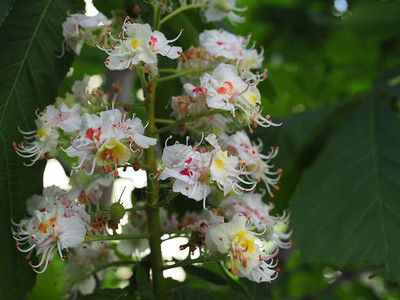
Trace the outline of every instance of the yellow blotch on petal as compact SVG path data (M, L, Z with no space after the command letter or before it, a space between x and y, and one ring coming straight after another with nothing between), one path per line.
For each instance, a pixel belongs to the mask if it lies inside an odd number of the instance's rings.
M214 162L217 168L222 169L223 169L223 165L222 160L221 160L217 158L218 159L214 159Z
M236 233L236 240L238 240L238 244L241 248L246 249L247 247L247 252L251 253L254 249L254 242L250 239L245 236L247 235L246 231L242 230Z
M39 139L43 138L46 134L46 131L43 129L41 129L38 133L38 137Z
M98 166L106 166L116 164L114 163L121 164L125 164L129 159L131 155L131 152L129 148L123 144L118 140L112 137L107 143L103 144L96 154L97 162Z
M133 49L136 49L138 46L139 45L139 41L136 39L134 39L131 41L131 45Z

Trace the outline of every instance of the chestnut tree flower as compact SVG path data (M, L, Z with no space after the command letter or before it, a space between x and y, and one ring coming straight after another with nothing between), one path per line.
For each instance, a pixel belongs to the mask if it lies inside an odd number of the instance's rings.
M105 62L106 66L111 70L122 70L135 67L143 64L149 67L153 73L157 74L157 53L172 59L178 58L182 52L182 48L169 45L178 39L181 33L174 40L167 40L162 32L156 31L152 32L150 25L148 24L131 23L126 19L122 28L122 32L119 39L115 39L111 35L109 36L117 43L109 49L107 49L98 45L98 47L109 55Z
M263 203L262 199L263 195L254 193L248 193L240 196L234 195L223 200L221 204L221 208L225 213L226 217L230 219L237 214L240 213L247 217L254 225L260 233L259 237L265 239L265 241L269 243L272 248L277 247L287 249L291 247L291 243L290 238L293 230L288 230L289 214L285 213L281 216L272 216L270 213L274 206L272 203L267 204Z
M219 21L226 17L228 18L230 22L234 25L237 23L243 23L246 19L236 14L236 12L241 12L245 11L248 7L240 8L236 7L236 0L208 0L209 7L204 11L204 15L207 22Z
M27 206L31 212L34 208L31 219L22 220L20 224L13 223L17 228L16 232L13 229L13 236L16 241L16 247L22 252L31 252L35 249L36 255L41 257L39 264L33 264L31 260L29 263L34 271L38 273L43 273L46 269L49 262L52 257L52 252L56 247L61 259L66 259L62 251L70 247L73 247L83 243L86 233L90 217L85 211L83 205L79 205L69 195L55 187L45 189L42 200L37 196L30 198L31 203Z
M255 235L248 230L248 218L241 214L235 214L230 222L214 226L210 226L206 233L205 239L206 247L213 252L228 253L228 260L225 264L231 273L240 277L245 277L252 281L261 282L269 282L276 279L279 269L273 270L276 264L273 260L274 254L270 255L263 252L263 250L255 241Z
M89 17L85 15L81 14L74 14L70 15L62 25L63 29L63 34L66 43L75 53L79 55L83 45L87 41L92 41L94 38L93 31L99 28L106 26L111 25L112 21L107 19L107 17L101 13L98 13L97 15Z
M117 167L127 163L131 156L131 152L140 151L140 148L147 148L156 144L157 140L143 135L145 127L142 124L141 120L135 117L126 119L126 114L123 115L118 109L112 109L101 112L99 115L85 113L82 117L82 122L80 130L77 137L71 142L71 146L64 150L69 157L79 157L79 165L73 168L84 168L88 167L92 170L87 174L93 175L96 165L103 167L104 173L109 172L115 169L114 176L118 175ZM89 162L89 164L84 163Z
M227 146L228 146L236 150L238 156L242 162L246 164L247 168L251 170L257 168L255 167L260 166L259 170L248 176L255 180L259 180L264 183L270 196L273 197L272 189L279 190L279 186L277 185L282 175L282 169L272 170L274 166L271 161L278 153L279 148L271 147L269 153L265 155L261 153L263 145L260 139L258 144L251 143L250 139L244 131L239 131L227 138Z

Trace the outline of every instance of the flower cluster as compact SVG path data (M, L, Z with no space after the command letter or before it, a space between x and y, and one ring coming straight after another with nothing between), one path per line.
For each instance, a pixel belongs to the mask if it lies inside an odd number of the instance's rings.
M44 189L42 196L36 195L27 200L27 210L31 214L31 218L22 220L20 223L13 223L18 229L13 231L13 235L16 242L16 247L22 252L31 252L36 248L36 254L41 256L40 262L36 264L29 262L33 270L38 273L44 273L51 258L53 250L57 248L60 258L64 260L63 250L73 247L83 243L88 227L89 217L85 210L85 206L76 202L74 193L66 193L54 186Z
M57 157L72 169L69 173L71 189L67 192L53 186L44 189L42 196L35 195L26 201L29 217L14 226L13 233L18 250L31 253L35 249L40 262L28 262L37 273L42 273L54 257L53 253L56 248L63 261L70 252L65 276L67 293L72 297L92 292L105 273L96 271L119 258L135 258L135 263L161 242L162 233L186 235L189 241L179 249L200 250L200 255L224 258L226 268L233 274L257 282L270 282L276 278L279 271L276 257L281 249L290 249L292 231L289 227L289 214L271 215L273 204L264 202L265 197L273 198L283 171L272 162L278 154L278 147L271 147L264 155L262 141L253 142L241 127L246 126L251 134L256 127L280 126L263 113L261 94L257 86L266 76L266 71L258 71L262 66L263 52L248 46L250 37L241 37L223 30L207 30L199 35L199 47L192 46L187 52L172 44L181 36L182 30L175 39L168 40L158 27L176 14L172 14L161 19L160 15L170 12L171 1L147 0L154 9L154 28L146 23L139 7L133 7L137 17L133 24L128 17L124 17L121 33L115 38L111 33L111 24L116 29L118 21L108 19L101 13L93 17L77 14L70 15L63 25L63 32L67 46L78 55L84 43L93 44L107 54L104 66L113 71L129 69L137 72L145 99L144 103L124 104L124 110L118 109L116 101L120 87L114 84L114 98L99 88L91 87L89 75L74 83L71 91L37 114L35 131L21 131L25 141L12 144L18 155L31 160L28 166L43 158ZM148 185L145 193L133 191L132 207L127 208L121 198L113 203L104 188L123 178L126 171L139 171L142 166L146 170ZM235 0L196 0L190 1L180 0L181 6L200 7L207 22L214 22L227 18L233 23L243 22L243 18L235 14L246 9L237 8ZM177 121L162 119L158 111L160 91L155 91L159 82L179 78L183 84L183 94L171 98L172 115ZM164 138L165 148L154 147L173 126L192 133L197 143L189 143L190 137L186 137L186 143L170 143L171 139L180 140L181 136ZM178 193L180 201L186 197L203 203L203 213L185 212L174 207L172 200ZM176 70L160 68L158 55L179 60ZM143 123L128 106L143 106L149 123ZM88 242L111 239L107 235L121 241L108 248L104 244ZM162 206L168 202L170 215ZM169 72L174 74L163 77L159 76Z

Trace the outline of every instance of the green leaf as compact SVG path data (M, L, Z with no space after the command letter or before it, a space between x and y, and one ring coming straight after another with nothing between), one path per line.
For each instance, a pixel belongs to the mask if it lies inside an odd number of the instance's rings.
M131 299L128 295L127 291L123 289L104 289L92 294L83 296L78 299L87 300L116 300Z
M400 258L396 250L400 245L400 237L397 230L400 219L400 204L398 197L400 190L400 159L398 154L400 150L400 122L394 113L380 101L371 95L352 117L331 140L314 165L305 171L301 181L299 194L290 203L294 230L293 237L294 243L306 261L331 263L339 267L352 263L365 262L375 265L384 266L383 275L390 280L400 282Z
M0 4L0 25L4 22L5 18L9 15L9 13L13 6L15 2L15 0L2 0Z
M206 291L208 290L200 289L196 289L187 287L184 287L180 288L171 295L170 300L188 300L186 299L195 300L216 300L216 298L211 295L211 294Z
M212 271L204 268L198 267L191 265L189 265L184 267L185 272L192 275L196 276L205 280L213 283L217 285L227 285L228 283L224 278Z
M279 147L279 154L274 160L275 168L283 168L284 172L279 184L280 190L275 193L274 203L277 209L280 210L286 207L288 202L297 188L301 175L305 168L311 165L320 152L325 146L329 139L336 130L339 124L350 117L355 108L359 105L359 101L357 100L339 102L333 105L297 114L281 120L274 120L278 122L282 121L283 125L279 128L268 128L268 135L264 130L256 131L255 135L260 137L264 143L264 152L271 146Z
M2 221L0 228L0 236L2 243L0 254L2 261L0 268L0 299L22 299L31 289L35 280L34 273L29 267L24 254L19 253L15 248L15 242L11 235L11 219L19 222L22 217L26 216L25 202L31 195L42 192L42 175L44 164L40 163L30 168L22 166L23 160L14 152L12 145L13 141L20 142L22 138L17 127L27 131L34 129L35 110L39 108L43 109L47 104L54 102L57 92L57 88L68 69L71 62L71 55L65 55L61 60L55 57L61 53L61 45L63 40L61 24L66 18L66 12L76 10L75 1L38 0L33 2L25 0L16 2L14 7L0 29L0 80L1 84L0 93L0 143L1 147L0 166L1 170L0 185L0 193L2 197L0 204L0 217Z

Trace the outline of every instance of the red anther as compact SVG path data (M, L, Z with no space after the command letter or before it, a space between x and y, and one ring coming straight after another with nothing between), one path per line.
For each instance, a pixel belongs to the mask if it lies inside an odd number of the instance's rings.
M104 45L104 43L101 43L102 48Z
M274 198L274 195L271 191L269 194L271 198Z
M177 51L177 55L178 53L180 56L181 52L182 51Z
M184 28L180 28L180 31L184 31Z
M76 138L80 139L82 137L80 135Z
M221 237L218 238L220 239L218 240L223 241L223 238Z
M274 186L275 191L276 190L280 190L280 187L278 186Z
M104 173L107 173L108 171L107 167L105 166L102 168Z
M276 171L279 173L282 173L283 171L284 170L280 168Z
M85 169L85 166L80 167L83 169Z
M251 134L255 132L251 129L253 128L249 128L249 131Z
M185 189L188 190L189 190L189 187L186 186Z
M261 106L261 109L264 109L264 106Z
M55 224L52 224L52 227L55 227Z
M230 272L234 275L236 274L236 269L232 268L230 268L229 271Z
M292 228L291 226L290 231L293 231L293 227Z
M28 264L31 265L32 263L32 261L29 261Z
M111 46L112 50L115 50L115 47L113 46Z
M110 62L105 62L106 65L110 64L108 63Z
M235 111L235 115L239 114L238 113L238 111Z
M246 193L248 191L245 189L242 191Z
M125 60L120 60L120 62L123 62Z
M119 157L115 157L117 158L115 159L117 164L119 164L120 160Z
M109 57L108 59L107 57L106 61L110 61Z
M242 263L243 265L243 267L247 267L247 259L244 259Z
M254 181L257 182L259 181L259 178L254 178Z
M256 154L256 151L254 150L251 152L254 154Z
M14 150L17 150L17 147L14 147Z
M276 272L280 272L280 269L278 268L277 267Z
M108 167L108 171L111 172L113 169L112 165L109 165Z
M66 259L66 256L62 256L62 259Z
M278 263L279 263L279 259L276 259L275 262Z
M256 123L254 123L252 124L253 128L257 128L258 124Z
M259 260L262 261L264 260L260 257Z
M14 147L16 147L17 143L16 145L16 142L13 142L12 145Z
M18 243L16 243L15 246L18 247L21 245Z
M244 162L241 163L243 164L241 165L246 166L246 163Z
M33 226L32 229L34 230L36 227L37 226Z
M45 156L42 152L42 154L40 154L40 158L43 159L45 158Z
M56 144L59 146L61 146L61 143Z
M118 170L115 170L114 173L114 177L117 177L119 173Z
M293 242L290 242L290 246L293 246L294 245Z
M117 38L122 39L122 36L121 35Z

